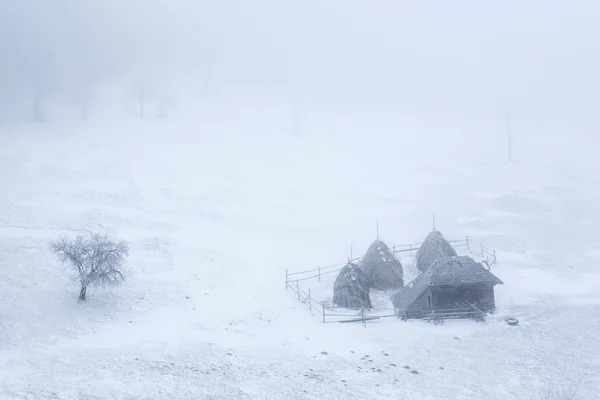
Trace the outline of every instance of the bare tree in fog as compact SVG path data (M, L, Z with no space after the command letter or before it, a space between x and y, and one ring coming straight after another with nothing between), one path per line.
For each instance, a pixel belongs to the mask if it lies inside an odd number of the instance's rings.
M79 235L73 240L62 237L50 244L51 251L74 273L73 278L80 283L79 301L86 301L87 288L91 285L106 286L115 286L124 282L123 264L128 254L128 245L123 241L115 241L102 234L93 233L86 237Z
M513 138L511 128L510 119L510 115L507 115L506 120L506 131L508 150L508 162L511 163L513 162L513 153L512 144Z
M40 83L36 80L33 86L33 100L32 104L33 106L32 119L36 122L40 122L44 121L44 118L42 110L42 91Z

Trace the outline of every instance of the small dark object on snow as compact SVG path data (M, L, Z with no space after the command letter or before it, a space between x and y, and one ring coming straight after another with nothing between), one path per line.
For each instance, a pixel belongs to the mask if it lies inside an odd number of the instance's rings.
M320 353L323 355L328 355L328 353L324 351Z
M358 265L350 262L341 270L334 284L334 290L333 303L339 307L354 309L360 309L365 308L370 309L372 306L369 294L369 288L365 275Z
M516 326L519 322L517 318L511 317L507 318L506 317L505 321L508 325L512 326Z
M420 373L416 370L413 370L412 369L411 374L418 374Z
M406 365L402 368L406 369L410 369L410 366Z
M398 289L403 287L403 268L401 263L385 243L380 240L375 240L368 249L364 256L359 263L359 266L365 274L369 287L377 290L383 290Z
M392 367L396 367L397 365L393 363L391 363L390 366Z
M441 257L445 257L458 256L455 250L439 231L433 230L424 240L416 254L416 259L417 269L422 272L425 272L431 265L434 261Z
M444 370L444 368L443 367L439 367L440 370Z

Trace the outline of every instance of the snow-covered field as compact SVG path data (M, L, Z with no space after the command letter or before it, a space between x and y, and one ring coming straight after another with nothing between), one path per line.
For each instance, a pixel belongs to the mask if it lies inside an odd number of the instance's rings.
M600 200L598 163L593 153L599 141L558 128L548 133L524 129L515 140L515 164L506 164L502 129L479 122L424 118L392 111L306 110L300 136L295 136L289 116L281 108L239 105L201 107L195 115L146 120L30 125L2 129L0 141L0 398L14 399L536 399L550 387L576 389L578 399L600 399L600 268ZM492 270L505 284L496 288L498 312L484 324L457 320L439 327L418 321L404 323L392 318L367 324L322 324L284 286L285 270L304 270L345 260L350 248L363 253L374 238L377 220L383 239L400 245L423 237L435 212L438 228L449 238L466 236L497 250L498 264ZM78 290L48 250L48 240L92 229L107 231L131 243L127 284L112 290L90 290L87 303L77 303ZM500 320L505 315L516 315L521 324L511 328Z

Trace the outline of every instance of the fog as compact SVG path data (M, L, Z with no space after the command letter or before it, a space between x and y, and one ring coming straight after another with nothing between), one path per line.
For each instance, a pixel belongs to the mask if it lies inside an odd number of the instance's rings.
M30 102L37 92L45 103L79 103L101 90L135 94L142 91L176 98L185 95L208 99L219 96L262 96L293 99L308 104L368 104L420 110L431 115L442 113L503 118L508 113L524 120L575 123L588 128L597 126L595 111L598 107L600 36L600 5L590 0L573 1L541 0L490 2L470 0L435 2L332 0L275 1L271 0L170 1L166 0L0 0L0 72L2 115L11 114L16 101Z

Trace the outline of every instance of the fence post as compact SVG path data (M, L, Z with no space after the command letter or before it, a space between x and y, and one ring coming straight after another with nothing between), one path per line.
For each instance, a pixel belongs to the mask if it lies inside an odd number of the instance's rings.
M325 305L323 301L322 303L322 309L323 323L327 322L326 321L325 314Z
M301 300L299 285L298 281L296 281L296 288L298 296L298 300Z
M285 287L287 290L288 286L288 269L286 269L286 274Z
M320 266L318 266L318 280L321 281L321 275Z
M497 251L493 250L493 261L495 265L496 262L496 252Z
M467 235L466 240L467 249L469 249L469 239Z
M309 310L312 310L311 293L310 287L308 290L308 298L309 306Z

